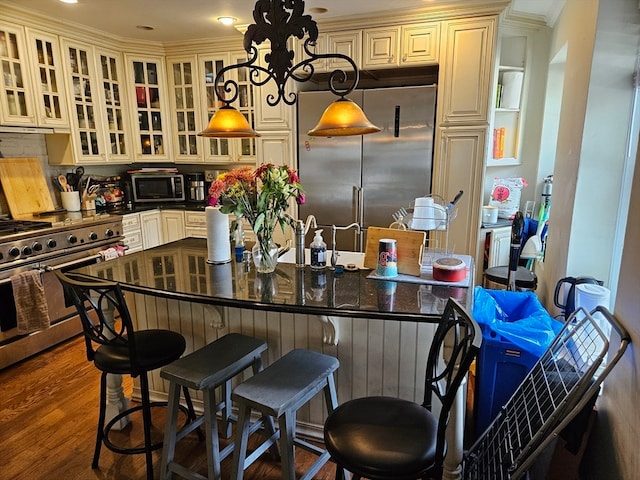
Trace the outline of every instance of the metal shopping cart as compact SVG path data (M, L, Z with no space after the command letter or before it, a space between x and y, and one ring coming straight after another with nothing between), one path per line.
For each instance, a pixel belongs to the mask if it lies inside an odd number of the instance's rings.
M463 461L463 478L471 480L516 480L522 477L532 466L539 455L582 410L598 392L601 383L622 356L630 341L629 333L605 307L598 307L591 312L581 309L575 311L540 359L532 368L513 395L490 425L465 455ZM617 351L607 359L609 348L609 339L599 326L597 318L604 318L614 329L620 342Z

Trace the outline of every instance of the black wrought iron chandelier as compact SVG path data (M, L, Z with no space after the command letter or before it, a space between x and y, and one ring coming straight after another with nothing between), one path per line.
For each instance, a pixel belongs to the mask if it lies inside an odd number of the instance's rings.
M343 69L337 69L330 73L328 81L329 90L340 98L328 106L315 128L308 132L311 136L344 136L374 133L381 130L368 120L359 106L345 97L358 85L359 73L356 64L349 56L338 53L319 54L314 51L318 36L317 24L310 15L304 15L305 2L301 0L257 0L253 13L255 24L250 25L244 35L243 45L248 57L247 61L224 67L217 74L214 83L215 94L224 105L211 117L208 127L198 135L205 137L220 137L224 138L261 136L251 126L245 116L231 105L239 97L239 86L233 79L225 79L225 74L231 70L245 68L249 69L248 80L258 87L273 81L277 87L277 94L268 94L266 100L268 105L275 106L282 101L290 106L297 102L297 93L286 91L287 82L291 79L301 83L311 80L315 70L313 62L323 59L342 59L353 67L353 79ZM302 40L306 33L308 37L303 44L304 52L309 57L293 65L294 52L288 48L288 41L292 36ZM266 68L258 63L259 52L257 46L267 40L271 41L271 51L265 54Z

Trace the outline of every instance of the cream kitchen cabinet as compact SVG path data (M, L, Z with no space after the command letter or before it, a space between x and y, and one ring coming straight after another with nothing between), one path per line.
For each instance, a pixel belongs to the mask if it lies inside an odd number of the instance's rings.
M98 74L98 93L101 103L101 117L103 121L106 147L106 160L111 163L130 163L133 158L130 117L130 108L126 93L125 71L120 53L100 48L95 48Z
M502 226L504 227L484 228L481 229L478 239L478 246L475 281L478 286L483 284L483 271L491 267L508 265L511 245L511 226Z
M62 58L60 52L60 44L57 36L27 28L27 39L30 63L32 70L32 79L35 94L34 98L38 125L69 129L69 118L66 97Z
M123 241L127 248L125 254L143 250L142 230L141 227L140 214L136 213L122 215L122 224L124 240Z
M164 243L161 213L158 209L142 212L139 214L142 237L143 247L144 250L160 245Z
M359 69L362 67L362 30L352 30L354 31L327 32L327 50L331 53L337 53L345 55L351 58ZM329 58L327 64L328 71L331 72L337 69L343 69L348 72L352 70L351 64L344 60L336 58Z
M363 69L376 68L395 67L399 66L400 52L400 27L382 27L368 29L364 31L364 40Z
M198 60L199 85L202 99L206 101L206 114L203 119L203 125L208 125L209 120L224 103L215 93L215 79L219 71L227 65L247 62L247 53L243 51L229 54L213 55L199 55ZM256 138L206 138L204 144L204 162L214 164L232 164L237 163L256 164ZM232 80L238 83L238 98L233 102L232 106L245 116L250 124L255 128L255 87L249 80L247 68L229 70L223 80ZM217 86L224 99L224 81Z
M167 64L169 87L169 97L171 108L171 120L173 131L174 158L176 163L199 163L204 161L203 148L203 140L196 135L205 128L202 112L203 104L198 93L198 84L199 76L197 70L197 61L195 56L175 57L167 58Z
M407 66L421 64L434 64L439 62L440 56L440 22L433 23L422 23L414 25L406 25L401 28L401 50L400 59L401 65Z
M274 130L289 130L294 128L294 117L295 105L289 105L285 102L281 100L277 105L269 105L269 99L276 99L278 94L278 89L274 81L270 80L263 85L256 88L255 105L256 130L261 133L265 131ZM267 48L263 46L259 53L259 62L262 67L269 68L264 58ZM291 95L293 91L295 82L289 81L285 87L285 95ZM295 57L294 62L299 61ZM260 80L265 76L259 76Z
M439 73L440 83L438 91L439 116L438 123L452 125L476 124L488 125L490 110L489 96L491 76L494 60L496 17L480 17L471 19L455 20L443 22L442 39L444 43Z
M327 32L318 33L318 37L314 45L309 47L311 52L318 54L324 54L328 53L328 47ZM304 41L294 38L294 63L296 64L303 60L309 59L309 57L304 50ZM320 59L313 62L314 73L324 73L328 71L327 63L327 59ZM301 76L303 75L303 71L297 71L296 73ZM307 36L303 39L306 40Z
M134 131L135 158L136 162L165 162L172 161L169 131L169 114L168 91L166 80L165 62L162 57L133 55L125 54L125 62L127 70L127 81L129 89L129 98L132 106Z
M374 69L431 64L437 64L439 57L440 33L440 23L427 24L421 23L414 25L408 25L401 27L386 27L372 28L364 30L363 59L363 69Z
M29 126L37 126L36 109L34 103L34 92L29 74L29 66L24 29L20 26L2 22L0 26L0 94L0 123L4 125Z
M185 211L185 237L207 238L206 219L205 212L195 211Z
M162 234L162 243L168 243L185 238L185 222L184 211L180 210L161 210Z
M132 162L131 148L130 125L128 119L128 106L124 93L124 71L120 54L64 38L61 40L70 116L71 133L47 135L46 140L49 153L49 163L57 165L90 164L118 164Z
M437 187L432 191L448 200L452 199L460 190L464 191L464 197L456 204L457 214L454 220L450 222L448 230L444 232L435 232L434 238L442 247L446 243L448 248L456 252L463 252L472 255L477 251L477 242L480 225L480 215L482 203L481 186L483 175L483 162L486 146L487 126L480 127L468 126L457 126L453 127L436 127L436 141L434 145L441 161L434 163L433 182Z

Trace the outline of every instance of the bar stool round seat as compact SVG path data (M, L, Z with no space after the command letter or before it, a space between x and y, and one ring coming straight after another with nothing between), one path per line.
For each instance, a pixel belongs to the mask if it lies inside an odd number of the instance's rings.
M518 266L516 272L516 288L520 290L536 290L537 286L537 274L522 266ZM487 282L492 282L499 285L507 286L508 282L509 266L497 266L495 267L490 267L484 271L484 286L488 288Z
M205 429L207 464L207 479L212 480L219 480L221 476L220 462L234 451L232 441L221 451L219 443L219 432L216 416L217 412L221 412L221 430L225 438L230 438L232 431L230 422L237 419L232 416L231 389L232 379L248 368L252 368L254 374L262 370L261 354L267 349L266 341L236 333L230 333L162 368L160 373L161 377L169 381L169 398L168 415L165 428L164 446L161 464L161 478L170 478L173 472L184 478L199 479L203 477L174 461L176 443L204 423ZM203 414L178 431L177 426L181 387L203 392ZM221 387L220 399L216 401L215 389Z

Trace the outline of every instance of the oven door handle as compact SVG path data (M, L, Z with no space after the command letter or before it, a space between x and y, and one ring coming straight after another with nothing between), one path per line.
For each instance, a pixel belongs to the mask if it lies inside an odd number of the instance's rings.
M60 264L53 266L43 265L38 267L34 267L33 270L38 270L42 273L72 267L76 267L82 265L91 265L96 263L100 261L103 255L99 254L94 254L96 255L87 256L80 259ZM11 277L7 277L7 278L0 280L0 285L7 284L11 282Z
M98 253L93 255L92 255L68 262L60 264L53 266L49 266L45 265L42 269L45 271L53 271L62 269L66 269L72 267L91 265L100 262L103 258L103 253Z

